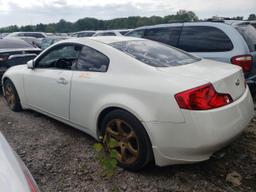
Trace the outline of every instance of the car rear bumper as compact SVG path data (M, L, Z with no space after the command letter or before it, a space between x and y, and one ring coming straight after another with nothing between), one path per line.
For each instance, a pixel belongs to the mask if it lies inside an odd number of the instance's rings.
M160 166L175 164L191 163L206 160L216 151L230 143L238 136L239 136L248 124L253 116L254 111L254 107L251 95L247 86L247 88L244 95L234 102L226 106L212 110L206 111L195 111L183 110L185 122L181 123L161 122L144 122L144 126L146 126L150 133L149 133L151 140L156 164Z

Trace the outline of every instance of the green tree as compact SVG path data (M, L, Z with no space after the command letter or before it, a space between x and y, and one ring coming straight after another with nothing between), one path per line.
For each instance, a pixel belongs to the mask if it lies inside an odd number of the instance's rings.
M28 31L38 31L54 33L55 32L63 32L67 33L85 30L98 30L113 29L117 29L134 28L142 26L159 24L176 22L177 21L181 22L188 21L196 21L199 19L193 11L179 10L176 14L170 15L163 17L156 16L146 17L133 16L125 18L119 18L108 20L101 20L94 18L88 18L88 17L80 19L73 23L66 21L62 19L57 23L43 24L41 23L33 26L29 25L19 27L15 25L3 28L0 29L0 32Z

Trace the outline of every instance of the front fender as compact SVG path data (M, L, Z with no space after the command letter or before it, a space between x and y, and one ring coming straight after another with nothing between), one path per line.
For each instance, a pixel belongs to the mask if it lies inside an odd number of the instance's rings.
M21 65L22 66L16 66L9 69L5 72L2 78L2 85L4 85L4 81L7 79L11 80L14 85L19 96L20 101L23 108L25 105L25 100L24 83L23 79L24 73L23 75L23 70L19 70L25 67ZM4 94L4 86L2 86L3 92Z

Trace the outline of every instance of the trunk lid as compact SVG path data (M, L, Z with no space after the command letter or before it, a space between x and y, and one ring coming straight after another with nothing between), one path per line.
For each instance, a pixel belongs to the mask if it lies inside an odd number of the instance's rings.
M177 75L185 77L191 77L192 79L203 80L212 83L215 88L217 92L230 94L233 100L236 100L242 96L245 91L245 81L243 73L241 68L237 66L230 65L230 64L213 61L204 59L198 62L186 65L181 66L161 68L157 68L159 71L167 73L170 75Z

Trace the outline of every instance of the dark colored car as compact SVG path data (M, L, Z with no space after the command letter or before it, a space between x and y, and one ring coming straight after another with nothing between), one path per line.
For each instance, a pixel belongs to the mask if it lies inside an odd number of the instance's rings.
M13 66L27 63L30 60L36 57L41 51L41 49L37 48L21 39L0 39L0 78L1 80L2 76L7 69Z

